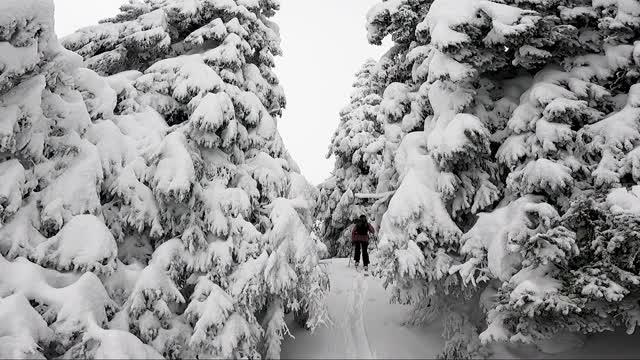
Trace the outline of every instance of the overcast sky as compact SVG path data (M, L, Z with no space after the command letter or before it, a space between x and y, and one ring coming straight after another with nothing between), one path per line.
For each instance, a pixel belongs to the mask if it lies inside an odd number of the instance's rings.
M368 44L366 39L365 16L369 8L381 0L281 0L281 9L275 19L280 27L284 56L277 60L277 72L287 96L287 108L279 125L279 130L290 152L301 168L304 175L314 184L318 184L328 177L333 166L333 159L325 159L331 137L339 121L338 111L347 104L354 74L365 60L370 57L377 59L384 53L386 47L377 47ZM56 23L58 35L64 36L81 27L94 24L100 19L114 15L125 0L54 0L56 7Z

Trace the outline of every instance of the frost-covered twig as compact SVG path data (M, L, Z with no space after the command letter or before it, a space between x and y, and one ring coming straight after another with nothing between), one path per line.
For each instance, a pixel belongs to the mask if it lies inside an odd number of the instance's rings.
M356 198L363 199L386 199L394 195L396 191L394 190L395 191L390 191L382 193L376 194L357 193L354 195Z

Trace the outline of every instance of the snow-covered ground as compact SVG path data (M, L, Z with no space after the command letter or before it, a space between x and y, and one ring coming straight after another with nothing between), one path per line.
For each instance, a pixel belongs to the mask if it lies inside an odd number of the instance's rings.
M331 292L328 299L328 304L333 323L327 327L320 327L313 333L300 328L290 316L288 322L292 335L296 338L286 337L283 343L282 359L308 359L323 358L327 359L346 358L435 358L443 347L442 330L438 324L419 328L402 325L409 307L387 303L389 296L383 288L380 280L372 276L367 277L348 266L348 259L331 259L325 261L331 277ZM520 358L524 359L541 358L553 359L572 358L588 359L617 358L640 358L640 333L629 336L621 332L601 334L583 339L585 345L577 349L552 355L544 353L529 346L507 348L503 346L493 346L493 358Z
M434 358L439 352L443 344L440 329L434 328L416 329L402 326L408 307L388 304L388 296L379 279L372 276L365 277L362 273L354 271L353 263L349 269L347 258L326 260L331 279L331 291L327 301L334 324L327 327L319 327L313 334L300 328L293 322L288 323L295 339L288 337L283 343L282 358L300 359L321 358Z

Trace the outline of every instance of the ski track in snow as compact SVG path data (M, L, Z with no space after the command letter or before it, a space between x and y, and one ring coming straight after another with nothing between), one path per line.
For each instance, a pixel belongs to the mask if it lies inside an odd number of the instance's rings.
M347 314L344 318L344 322L342 328L346 330L346 334L345 338L349 356L353 358L364 358L369 359L374 358L371 349L367 335L364 320L364 310L366 295L367 295L368 285L363 274L359 273L355 278L352 286L348 293L348 297L346 309Z
M325 260L331 279L331 289L327 301L332 324L327 327L321 326L312 333L302 329L294 323L291 316L288 320L290 328L296 338L284 337L281 358L286 359L356 359L395 358L411 359L416 358L435 358L442 347L441 328L425 329L406 328L402 324L408 310L406 306L389 304L389 293L382 288L381 280L372 276L367 276L348 265L348 259Z

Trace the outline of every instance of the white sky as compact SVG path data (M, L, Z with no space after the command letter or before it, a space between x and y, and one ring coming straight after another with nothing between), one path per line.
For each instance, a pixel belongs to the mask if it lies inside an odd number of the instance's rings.
M366 39L365 16L369 8L380 0L281 0L281 10L274 19L280 27L284 57L278 58L276 71L285 90L287 98L287 107L279 124L279 130L288 149L301 168L304 175L314 184L318 184L328 177L333 166L333 159L325 159L331 137L339 121L339 110L347 104L355 73L368 57L379 58L388 46L378 47L369 45ZM56 7L56 27L59 35L64 36L81 27L94 24L99 20L116 14L119 7L126 0L54 0Z

